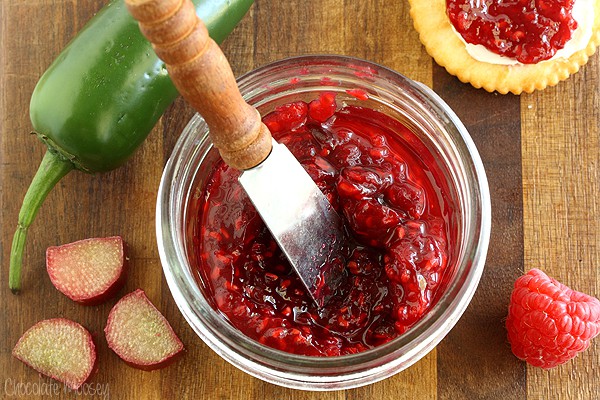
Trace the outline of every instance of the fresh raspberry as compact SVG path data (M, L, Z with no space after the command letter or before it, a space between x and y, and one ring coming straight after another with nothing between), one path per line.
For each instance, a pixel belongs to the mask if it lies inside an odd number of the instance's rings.
M533 269L516 280L510 301L506 326L513 353L519 358L534 366L548 369L564 363L589 347L591 341L600 331L600 301L594 297L575 291L551 278L539 269Z

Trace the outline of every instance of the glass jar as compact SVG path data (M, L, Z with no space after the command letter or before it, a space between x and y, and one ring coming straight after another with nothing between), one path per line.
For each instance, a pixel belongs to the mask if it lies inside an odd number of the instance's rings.
M452 110L430 89L391 70L363 60L340 56L317 55L285 59L257 69L239 78L238 84L245 99L264 115L279 105L299 100L310 101L323 91L336 92L338 103L368 107L384 113L403 123L422 141L423 149L444 173L455 210L452 229L456 245L451 249L452 271L445 290L433 308L418 322L404 334L381 346L356 354L333 357L314 357L291 354L267 347L247 337L233 327L211 304L198 280L192 248L194 208L195 201L219 156L208 139L206 125L199 115L194 116L182 133L165 168L158 193L156 223L159 252L167 282L176 303L189 324L203 341L224 359L240 369L263 380L286 387L308 390L339 390L370 384L388 377L408 367L423 357L439 343L456 323L470 302L482 275L489 242L491 223L491 210L489 189L482 162L475 146L464 126Z

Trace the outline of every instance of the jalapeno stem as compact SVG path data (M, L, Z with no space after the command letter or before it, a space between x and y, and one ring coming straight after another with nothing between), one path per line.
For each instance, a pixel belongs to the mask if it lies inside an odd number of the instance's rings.
M59 180L74 168L74 164L69 161L62 158L52 151L48 150L45 154L24 198L19 214L17 227L13 239L10 257L9 282L9 286L12 292L16 294L21 290L21 277L22 261L28 228L34 220L37 213L42 204L49 193Z

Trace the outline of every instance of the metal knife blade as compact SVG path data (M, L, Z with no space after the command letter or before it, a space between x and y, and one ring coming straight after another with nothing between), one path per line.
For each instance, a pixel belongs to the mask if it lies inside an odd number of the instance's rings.
M275 239L317 304L322 307L333 294L343 277L343 265L339 257L344 238L342 220L310 176L286 146L273 140L272 150L268 157L259 165L242 173L239 181Z

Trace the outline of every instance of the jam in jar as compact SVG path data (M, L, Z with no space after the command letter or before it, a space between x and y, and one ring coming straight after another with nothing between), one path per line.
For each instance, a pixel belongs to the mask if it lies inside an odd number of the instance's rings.
M198 199L194 243L196 265L205 291L228 321L247 336L268 346L288 352L314 356L335 356L360 352L383 344L406 332L435 304L438 294L443 292L445 275L448 268L449 225L452 211L445 201L441 175L418 150L418 138L398 121L380 112L355 105L338 106L334 92L324 92L310 102L298 101L281 105L262 119L275 138L295 155L344 220L347 239L343 249L344 277L334 296L324 307L318 308L287 261L238 182L239 172L220 162L216 164Z

